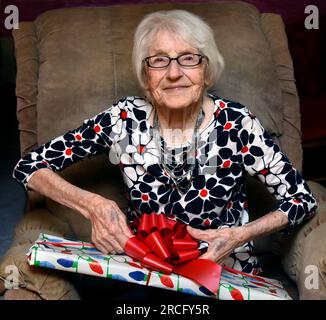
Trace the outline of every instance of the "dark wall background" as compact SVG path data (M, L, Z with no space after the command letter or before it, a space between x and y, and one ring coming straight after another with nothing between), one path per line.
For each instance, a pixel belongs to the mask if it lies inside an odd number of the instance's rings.
M281 15L285 23L289 42L289 47L293 60L296 80L301 103L303 140L304 144L304 153L303 174L306 179L314 179L326 185L326 169L324 165L326 159L321 156L326 146L326 82L326 0L246 0L244 1L254 5L262 12L273 12ZM11 36L11 31L5 29L4 20L7 15L3 12L7 5L16 5L19 10L19 21L32 21L40 14L51 9L81 6L105 6L132 3L190 2L195 3L203 2L198 0L186 1L160 1L144 0L140 1L126 0L111 1L99 0L1 0L0 7L0 87L1 119L0 133L1 137L0 176L0 258L9 245L13 229L24 209L25 194L23 189L11 179L11 173L14 166L19 157L19 139L16 116L15 83L16 70L13 40ZM304 12L306 5L316 5L319 10L319 30L307 30L304 26L304 19L308 16Z

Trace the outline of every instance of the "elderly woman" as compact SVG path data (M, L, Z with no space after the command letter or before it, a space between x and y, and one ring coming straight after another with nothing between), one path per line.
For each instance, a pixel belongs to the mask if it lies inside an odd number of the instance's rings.
M14 177L28 188L35 190L75 210L91 221L92 229L92 240L103 253L123 253L126 242L133 235L127 225L143 214L161 213L187 224L188 231L194 238L208 242L208 249L203 257L249 273L258 273L260 269L259 261L254 255L252 240L279 230L288 231L312 216L316 208L316 202L306 183L287 158L268 135L256 117L240 104L206 93L222 73L224 63L215 43L212 31L206 23L191 13L179 10L157 12L147 15L138 26L134 36L133 63L138 80L145 93L145 97L128 97L117 102L101 113L86 121L79 127L37 148L19 161L14 171ZM118 161L129 195L129 208L126 217L114 201L81 189L67 182L55 173L88 156L101 153L109 150L112 161ZM259 219L249 223L245 186L246 173L259 178L278 200L278 208Z

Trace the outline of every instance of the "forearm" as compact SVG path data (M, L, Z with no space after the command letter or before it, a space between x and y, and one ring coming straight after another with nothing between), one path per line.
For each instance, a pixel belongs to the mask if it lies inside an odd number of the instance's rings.
M49 169L44 169L37 170L30 179L28 183L28 187L44 195L49 198L66 206L82 214L84 217L89 218L88 213L88 207L91 200L99 196L95 194L82 189L75 186L70 183L62 178L57 174Z
M238 228L237 230L241 244L243 244L250 241L270 234L278 231L284 228L288 223L288 218L284 213L279 211L275 211L267 214L262 217L255 220Z

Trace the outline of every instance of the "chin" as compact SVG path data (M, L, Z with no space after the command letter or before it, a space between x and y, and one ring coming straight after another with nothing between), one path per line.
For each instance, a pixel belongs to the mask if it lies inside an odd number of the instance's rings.
M164 103L167 108L175 110L180 110L186 108L190 106L194 103L192 100L186 100L182 98L175 97L172 97L165 99L165 103Z
M172 111L172 110L174 111L186 109L191 106L189 104L185 105L177 105L173 104L175 105L165 105L166 108Z

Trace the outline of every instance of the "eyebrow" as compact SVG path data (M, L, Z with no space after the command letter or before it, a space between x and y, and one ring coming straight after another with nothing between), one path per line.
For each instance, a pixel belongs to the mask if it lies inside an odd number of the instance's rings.
M160 50L154 50L152 55L151 53L151 56L155 56L160 55L165 56L169 56L166 51ZM188 49L177 53L178 57L179 55L188 54L198 54L198 52L192 52L197 49L190 50L192 49Z

